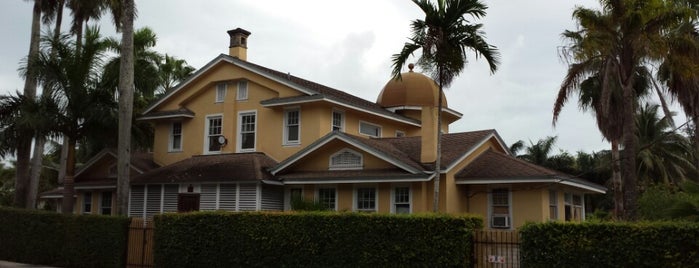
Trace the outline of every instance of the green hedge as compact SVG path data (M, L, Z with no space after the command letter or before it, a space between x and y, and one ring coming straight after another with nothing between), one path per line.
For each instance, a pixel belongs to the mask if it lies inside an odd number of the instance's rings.
M699 267L699 225L679 222L657 222L655 223L585 223L581 224L559 223L527 224L520 229L521 239L520 252L522 260L522 267Z
M464 216L460 217L443 215L395 215L317 212L277 213L235 213L211 212L187 214L163 214L155 217L154 250L155 263L159 267L408 267L441 267L468 266L471 260L472 248L472 230L482 226L482 218Z
M18 262L65 267L124 267L129 221L127 217L121 217L86 215L74 216L42 211L13 209L0 207L0 259Z

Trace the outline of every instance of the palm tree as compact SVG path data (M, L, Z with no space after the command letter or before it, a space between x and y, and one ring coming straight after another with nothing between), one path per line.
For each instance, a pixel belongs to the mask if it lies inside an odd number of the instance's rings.
M667 50L664 34L681 21L693 17L695 12L685 6L678 5L671 1L619 0L599 0L603 10L594 10L578 6L572 14L578 25L578 31L565 31L563 35L572 44L564 50L564 57L570 62L568 72L560 88L565 88L579 83L596 74L600 75L603 96L609 94L613 88L609 85L618 85L622 92L621 114L623 135L622 141L624 149L622 158L624 197L624 216L628 219L635 219L638 193L637 184L636 155L638 151L638 143L634 119L636 108L636 96L634 88L635 77L637 76L636 68L644 63L662 58Z
M158 68L159 68L158 72L160 79L160 87L156 94L157 95L161 95L192 74L195 69L187 64L185 60L176 58L172 56L166 54L163 63L159 64Z
M80 140L86 135L103 128L108 122L102 119L109 117L114 110L114 101L111 92L100 87L99 77L102 66L101 60L107 48L106 42L100 37L99 32L96 28L88 28L85 34L84 44L79 45L77 41L69 41L68 36L64 36L57 40L45 40L44 47L35 63L37 69L36 76L43 87L52 93L46 97L53 100L58 111L52 128L69 139L66 173L64 180L64 193L62 209L64 213L72 213L73 207L75 160L75 153L76 141ZM55 53L55 57L51 57L51 53Z
M417 63L422 69L430 71L433 79L437 81L439 86L437 130L437 155L435 163L434 197L433 208L435 212L439 210L439 185L441 174L441 125L443 88L449 86L455 77L463 71L467 62L467 52L472 51L476 56L485 58L489 65L491 73L495 72L499 63L499 54L496 48L486 42L482 29L482 24L472 24L465 16L478 19L486 15L487 6L477 0L436 0L436 4L428 0L412 0L425 14L424 20L418 19L412 22L412 35L409 42L405 43L400 53L392 55L393 69L392 74L395 79L400 79L402 69L411 55L420 48L422 53Z
M69 0L66 6L71 10L71 14L73 18L71 26L71 31L76 37L77 50L79 55L82 45L84 29L87 29L87 23L92 19L99 20L102 14L112 1L110 0Z
M135 13L135 6L134 0L123 0L121 25L122 35L120 68L119 91L119 133L117 174L118 178L117 187L117 213L121 215L126 215L128 208L130 160L131 152L131 129L133 113L134 73L134 39L133 24Z
M638 126L638 135L640 143L640 148L638 156L638 172L640 181L646 184L652 184L663 183L676 186L690 178L690 175L695 175L696 171L691 160L692 154L692 147L690 141L682 135L674 131L667 117L659 118L658 113L659 106L647 104L640 109L636 117L636 123Z
M517 155L518 158L522 159L535 164L542 166L547 166L549 163L551 153L557 140L557 136L549 136L538 140L536 144L529 140L530 145L524 148L524 154ZM522 143L520 140L518 143Z

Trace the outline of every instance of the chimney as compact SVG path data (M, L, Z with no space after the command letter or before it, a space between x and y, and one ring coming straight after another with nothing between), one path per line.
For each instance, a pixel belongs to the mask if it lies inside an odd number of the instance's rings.
M250 34L250 32L240 28L238 28L231 30L227 31L230 37L229 54L230 56L238 58L245 61L247 58L247 40Z

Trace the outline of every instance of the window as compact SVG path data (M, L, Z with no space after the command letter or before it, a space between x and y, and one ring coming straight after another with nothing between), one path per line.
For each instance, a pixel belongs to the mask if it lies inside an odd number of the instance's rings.
M182 151L182 126L181 122L174 122L171 124L170 141L169 151Z
M238 82L237 93L237 100L247 100L248 98L248 85L247 81L240 81Z
M100 209L100 213L103 215L111 215L112 207L112 193L111 191L109 192L102 192L101 194Z
M583 216L582 214L583 210L583 199L581 195L574 195L569 193L565 193L564 197L565 207L565 221L581 221Z
M344 132L344 113L339 111L333 111L332 114L332 131L339 131Z
M504 188L498 188L491 191L491 196L490 200L491 208L491 219L490 223L491 227L496 228L510 228L510 193L508 189Z
M348 149L344 149L330 156L330 160L329 169L333 170L362 169L363 163L362 155L355 151Z
M92 193L90 192L85 192L83 195L83 213L86 214L90 214L92 210Z
M290 195L290 199L291 201L304 199L303 198L303 189L301 188L292 188L289 193Z
M405 132L398 130L396 130L395 135L397 137L404 137L406 136Z
M298 108L293 109L289 109L285 111L284 118L284 145L295 144L300 144L300 112Z
M411 200L410 187L404 186L399 187L394 187L393 192L393 203L392 212L398 214L406 214L411 212L411 203L410 205Z
M239 120L240 124L239 127L240 138L238 142L239 147L239 151L245 152L255 151L256 122L256 112L243 112L239 113Z
M357 188L356 191L355 206L357 211L370 212L375 212L376 210L377 199L376 196L376 188Z
M219 142L219 139L222 135L222 116L218 115L216 116L207 116L206 137L205 144L206 148L205 152L209 153L216 152L221 152L222 143Z
M334 188L319 188L318 191L318 202L324 207L330 210L336 210L336 189Z
M360 122L359 131L362 135L363 134L373 137L380 137L381 135L381 127L377 125L372 124L365 122Z
M549 202L550 206L549 211L549 219L552 220L557 220L558 218L558 207L557 192L553 190L549 190Z
M224 101L225 100L227 85L226 83L218 83L216 87L216 102L219 103Z
M573 195L573 219L577 221L581 221L582 219L582 210L583 212L582 205L582 196L580 195Z

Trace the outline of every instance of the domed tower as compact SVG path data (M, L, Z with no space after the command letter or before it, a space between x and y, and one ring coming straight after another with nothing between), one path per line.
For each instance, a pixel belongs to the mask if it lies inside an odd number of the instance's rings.
M426 163L430 163L436 161L436 152L439 87L435 81L424 75L413 71L414 65L410 63L408 72L401 74L401 79L391 79L383 88L377 99L377 104L393 112L421 121L421 131L420 131L422 147L421 152L421 162ZM461 117L461 114L448 108L446 97L442 96L442 133L448 133L448 125Z

